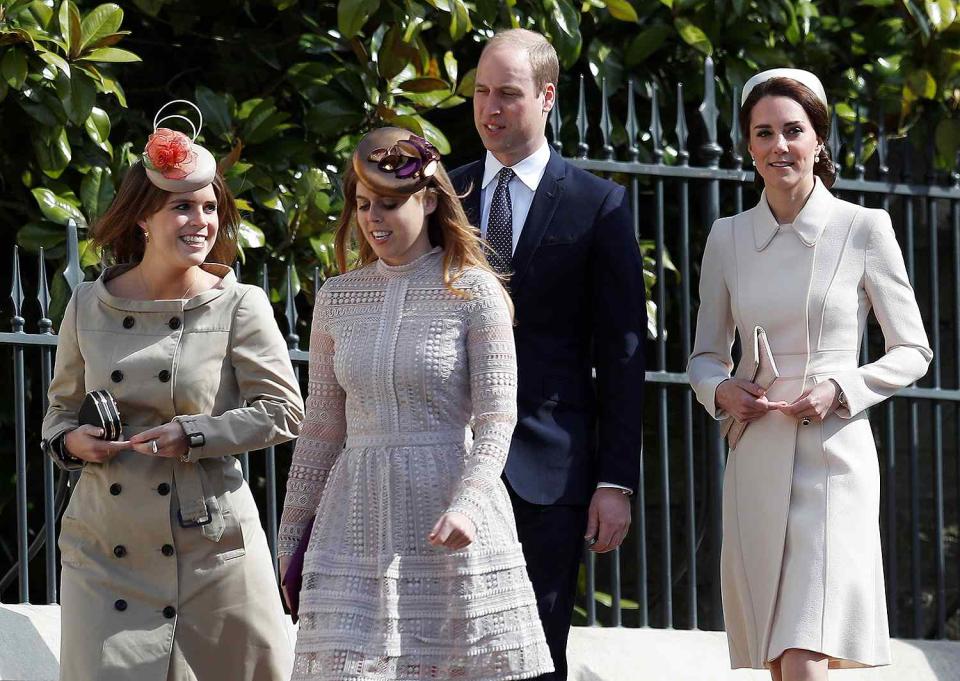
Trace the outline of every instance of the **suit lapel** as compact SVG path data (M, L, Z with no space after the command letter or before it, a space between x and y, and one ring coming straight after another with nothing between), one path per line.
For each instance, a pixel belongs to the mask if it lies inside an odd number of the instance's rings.
M552 220L562 195L562 181L565 176L566 167L564 161L552 148L550 159L534 197L531 207L523 227L512 261L514 271L510 284L512 288L518 285L525 275L530 264L531 260Z

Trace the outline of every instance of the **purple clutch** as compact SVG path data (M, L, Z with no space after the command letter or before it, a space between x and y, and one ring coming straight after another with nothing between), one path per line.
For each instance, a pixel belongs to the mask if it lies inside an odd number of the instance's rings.
M281 583L288 596L292 619L295 624L298 620L299 600L300 592L302 587L304 559L309 542L315 520L315 516L308 522L293 554L286 572L283 576Z

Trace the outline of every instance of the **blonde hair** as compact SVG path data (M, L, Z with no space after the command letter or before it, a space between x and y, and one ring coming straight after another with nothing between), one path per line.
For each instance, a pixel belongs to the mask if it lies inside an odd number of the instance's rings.
M532 69L535 85L538 93L543 91L548 83L557 88L559 76L559 62L557 54L554 48L543 35L526 29L516 28L498 32L484 45L483 52L500 45L504 45L523 50L527 53Z
M461 204L461 198L456 192L442 164L440 164L429 185L420 191L434 191L437 196L437 207L428 217L427 228L431 246L441 246L444 252L442 270L443 285L453 294L465 298L470 298L470 293L454 285L468 268L478 268L491 274L499 281L512 316L513 306L508 293L503 286L504 278L491 268L484 253L485 244L480 238L477 231L470 223ZM342 273L351 269L348 264L348 254L351 241L357 242L359 254L354 267L361 268L379 259L363 234L355 218L356 208L356 193L358 176L349 162L343 178L344 203L335 234L335 254L338 267Z

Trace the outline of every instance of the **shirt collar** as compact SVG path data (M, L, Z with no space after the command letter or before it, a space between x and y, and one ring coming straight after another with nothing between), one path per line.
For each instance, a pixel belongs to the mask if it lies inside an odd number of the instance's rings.
M819 178L815 178L815 186L809 198L792 224L792 230L806 247L814 247L827 224L832 206L833 196L822 183ZM779 230L780 226L773 214L766 199L766 189L762 193L753 218L755 245L757 252L765 249Z
M535 152L511 167L519 179L532 191L536 192L550 159L550 148L545 139L542 146ZM498 175L504 165L488 150L485 159L484 172L481 186L484 190Z

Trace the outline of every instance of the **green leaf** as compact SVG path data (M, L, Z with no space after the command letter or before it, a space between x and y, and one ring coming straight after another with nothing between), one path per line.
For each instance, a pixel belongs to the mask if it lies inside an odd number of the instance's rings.
M309 242L317 258L325 269L333 266L334 255L334 251L333 247L329 245L322 235L317 237L310 237Z
M703 30L685 18L676 18L674 24L677 30L682 39L688 44L705 55L710 56L713 52L713 47L709 39Z
M418 121L422 130L422 136L437 148L441 155L449 154L451 150L450 144L446 137L441 130L425 119L420 116L414 116Z
M116 98L121 107L126 108L127 103L124 90L116 80L105 75L102 75L102 88L105 93L113 94Z
M357 35L367 21L379 8L380 0L339 0L337 7L338 28L343 38L350 39Z
M52 134L48 140L41 135L35 135L32 140L35 154L39 165L45 174L52 178L58 178L68 166L72 157L72 152L65 127L59 129L58 133Z
M264 232L258 227L251 222L245 219L241 219L238 230L238 240L242 248L261 248L265 246L266 240Z
M472 29L472 25L469 14L469 10L462 0L449 0L451 15L449 30L451 38L455 41L458 41Z
M932 99L936 96L937 88L937 84L932 74L927 69L918 69L911 72L908 76L904 84L904 97L909 100L928 99Z
M67 52L72 58L78 56L82 38L80 14L75 4L70 0L62 0L59 11L58 18L60 30L60 34L67 48Z
M639 23L639 19L636 11L628 0L604 0L604 4L612 16L619 20L628 22Z
M90 267L101 263L101 256L100 249L94 244L92 240L86 239L78 241L78 252L80 263L82 268Z
M31 222L17 229L16 238L17 244L25 250L36 253L42 248L49 250L65 242L66 234L62 226L46 222Z
M80 188L80 196L83 207L91 221L104 214L113 199L115 192L111 171L108 167L93 166L82 180Z
M926 44L932 36L932 30L924 12L916 4L913 0L903 0L904 5L917 24L924 38L923 43Z
M8 48L0 63L0 75L9 86L16 90L20 90L25 82L28 72L28 67L27 58L22 50L14 48Z
M67 61L59 55L53 52L43 49L37 55L45 62L54 66L67 76L71 76L71 70Z
M568 0L545 0L544 5L548 12L546 16L548 31L561 62L564 67L569 67L573 65L579 56L582 45L582 39L579 27L579 13Z
M624 56L627 65L631 67L639 65L660 48L675 31L670 25L658 24L645 29L635 36L627 48Z
M71 122L77 125L83 125L92 112L96 97L96 90L93 80L77 68L70 79L70 87L69 96L65 102L65 109Z
M924 4L927 15L934 30L938 32L944 31L952 25L957 17L957 9L955 0L926 0Z
M942 164L948 167L952 168L957 160L957 155L960 150L960 120L944 118L937 125L935 132L935 147Z
M142 61L140 57L132 52L120 48L106 47L91 50L80 57L81 60L95 62L120 63L125 63L138 62Z
M203 114L205 123L215 134L224 136L231 130L232 118L228 101L225 96L219 95L209 88L201 85L196 87L195 96L197 104Z
M94 106L84 124L85 129L90 139L105 151L111 129L111 122L109 116L104 110Z
M448 90L449 86L447 82L438 78L424 77L422 78L416 78L400 83L398 88L406 92L414 92L418 93L431 92L442 90Z
M464 97L473 97L476 77L476 68L473 68L465 74L456 90L456 93Z
M103 38L119 31L124 15L123 11L118 5L110 3L100 5L88 13L81 23L81 32L82 38L81 51L93 45Z
M79 226L86 226L86 221L82 213L71 203L55 194L51 190L44 187L35 187L31 192L45 218L57 224L65 226L70 218L75 219Z
M451 51L445 51L443 58L444 67L450 82L455 84L457 82L458 68L458 63L455 57Z

